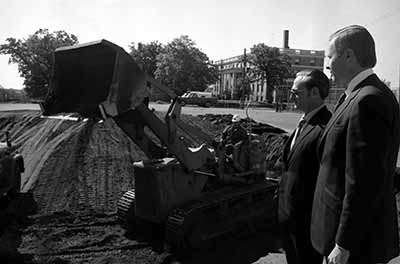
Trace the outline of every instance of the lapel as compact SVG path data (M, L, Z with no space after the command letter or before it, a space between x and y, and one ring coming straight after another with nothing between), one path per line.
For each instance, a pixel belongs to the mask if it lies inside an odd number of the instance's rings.
M297 138L294 144L292 149L290 151L290 142L289 145L289 151L287 161L289 162L293 155L293 154L296 150L302 143L313 130L318 123L317 120L323 118L326 112L330 113L329 112L325 105L324 107L319 110L311 119L304 124L303 128Z
M289 137L286 142L284 147L283 154L283 160L285 164L285 166L287 165L288 161L288 156L290 151L290 147L292 140L294 136L295 130L294 130Z
M346 99L338 108L334 113L330 120L329 121L318 143L318 149L319 149L327 134L331 128L335 123L338 118L342 115L345 109L349 106L351 102L356 96L360 91L362 89L357 89L361 86L357 86L352 92Z
M310 125L309 122L307 122L303 125L303 129L300 132L300 133L296 139L296 141L295 141L292 149L290 151L290 145L289 143L289 148L288 163L289 161L293 155L293 154L303 140L309 133L313 130L314 126Z

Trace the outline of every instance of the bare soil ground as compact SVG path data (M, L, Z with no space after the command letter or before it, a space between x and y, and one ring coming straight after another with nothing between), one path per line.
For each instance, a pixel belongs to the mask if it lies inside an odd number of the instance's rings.
M270 233L239 240L234 237L221 241L215 249L204 252L187 252L177 257L165 251L157 227L149 227L155 234L151 241L129 236L118 224L116 214L116 203L123 194L134 187L134 179L133 162L146 158L144 154L111 119L101 122L90 120L86 122L41 118L39 111L21 111L0 112L0 131L9 131L12 143L17 146L25 160L25 171L22 175L22 194L9 205L4 207L0 233L0 258L3 263L171 263L178 257L184 263L252 263L272 251L276 251L276 234ZM226 125L226 121L218 121L212 116L182 116L183 121L201 130L212 137L217 137ZM269 162L271 168L277 164L285 137L277 137L265 136L266 149L270 149ZM201 138L190 137L193 144L202 142ZM218 120L231 118L220 116Z

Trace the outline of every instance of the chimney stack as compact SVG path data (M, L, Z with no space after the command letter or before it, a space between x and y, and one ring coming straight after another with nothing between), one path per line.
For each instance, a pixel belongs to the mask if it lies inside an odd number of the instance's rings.
M289 49L288 40L289 42L289 30L284 30L283 41L283 48L285 49Z

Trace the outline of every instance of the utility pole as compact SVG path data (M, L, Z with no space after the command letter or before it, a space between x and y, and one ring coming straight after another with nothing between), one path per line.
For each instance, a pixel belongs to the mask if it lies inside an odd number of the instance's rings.
M223 68L223 61L221 58L220 65L220 94L222 94L223 98L226 99L225 90L223 86L223 72L222 74Z
M245 92L247 88L247 61L246 48L244 48L243 61L243 71L242 86L241 103L241 107L244 108L244 102Z

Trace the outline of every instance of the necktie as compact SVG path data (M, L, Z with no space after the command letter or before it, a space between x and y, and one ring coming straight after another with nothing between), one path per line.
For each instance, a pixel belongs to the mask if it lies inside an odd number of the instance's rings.
M346 93L343 93L339 99L336 105L335 104L334 112L338 109L341 104L345 101L346 97Z
M290 147L290 149L292 149L297 138L300 133L301 130L303 125L304 125L306 121L305 122L304 116L302 116L294 133L294 134Z

